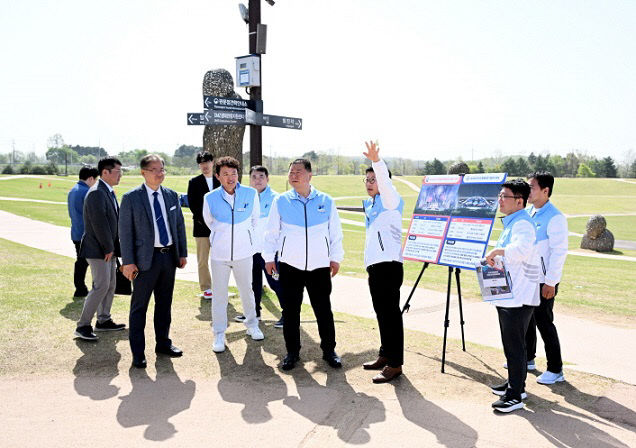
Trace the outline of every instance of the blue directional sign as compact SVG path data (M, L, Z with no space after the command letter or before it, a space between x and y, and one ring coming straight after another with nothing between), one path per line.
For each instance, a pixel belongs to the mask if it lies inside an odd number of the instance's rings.
M203 96L204 109L226 110L241 111L248 109L256 110L256 101L252 100L247 100L239 98L235 98L211 96Z
M302 129L302 119L300 118L281 116L271 115L254 112L249 109L245 111L245 122L249 124L264 126L276 127L300 130Z
M242 111L227 111L209 110L202 113L187 113L187 119L188 125L245 125L245 113Z

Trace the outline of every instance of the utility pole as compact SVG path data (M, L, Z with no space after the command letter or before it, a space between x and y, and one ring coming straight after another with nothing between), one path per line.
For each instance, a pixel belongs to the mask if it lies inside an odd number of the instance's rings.
M249 0L249 54L256 54L257 50L257 28L261 21L261 0ZM262 126L252 124L250 127L250 166L262 165ZM256 104L261 104L262 94L263 66L262 59L260 64L261 76L261 87L250 87L250 99L256 101ZM255 112L263 113L262 106L257 106Z

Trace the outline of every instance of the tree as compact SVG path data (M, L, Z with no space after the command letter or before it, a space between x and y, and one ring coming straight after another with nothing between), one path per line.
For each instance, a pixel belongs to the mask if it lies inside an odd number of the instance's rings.
M20 168L19 173L22 174L30 174L32 169L32 162L28 160L26 160L22 166Z
M519 174L517 175L524 177L531 173L531 169L528 163L525 158L521 157L520 156L517 160L517 169Z
M138 166L140 159L144 156L148 154L148 151L144 149L136 149L127 151L120 152L117 156L124 166Z
M587 164L583 163L580 163L578 169L577 173L577 177L586 177L584 178L591 177L595 177L596 175L590 168Z
M517 165L513 158L508 157L504 162L503 161L502 168L503 172L508 173L508 176L518 176L518 172Z
M479 161L478 165L477 166L477 172L480 173L484 173L485 171L484 166L482 162L483 161Z
M2 174L14 174L14 171L12 165L6 165L2 171Z
M537 158L532 151L528 157L528 162L531 168L531 169L536 170L535 166L536 164Z
M617 176L617 169L614 161L610 156L603 158L602 162L604 174L604 177L611 178L616 178Z
M50 148L60 148L66 145L63 138L61 134L57 133L47 139L47 147Z
M636 178L636 160L631 163L628 173L628 177L632 178Z
M52 161L57 164L62 164L71 163L79 160L79 156L72 150L67 146L62 146L60 147L50 147L47 151L45 156L48 161Z

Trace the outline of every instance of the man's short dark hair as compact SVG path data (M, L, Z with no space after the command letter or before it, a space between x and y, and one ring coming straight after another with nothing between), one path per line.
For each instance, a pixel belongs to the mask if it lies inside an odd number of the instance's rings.
M225 156L217 159L215 163L215 173L220 176L220 171L222 167L234 168L238 172L240 167L238 160L230 156Z
M115 157L110 156L106 156L99 160L97 168L100 177L104 169L109 170L114 169L116 165L122 166L121 161Z
M525 208L530 192L530 185L524 180L520 178L508 180L502 184L502 188L509 188L515 197L519 197L523 199L523 205Z
M267 177L269 176L268 169L265 167L260 165L256 165L251 167L249 172L250 176L254 171L264 173L266 176Z
M374 174L374 170L373 167L369 167L365 170L365 174L368 173L373 172ZM392 178L392 174L390 170L387 167L388 175L389 173L389 178Z
M196 163L198 164L206 162L212 162L214 159L213 155L210 152L206 151L202 151L197 154L196 159Z
M311 162L309 160L301 158L299 158L294 160L290 163L289 167L290 169L292 165L301 164L303 165L306 171L311 172L312 172Z
M149 154L144 156L143 156L140 161L140 168L142 169L146 169L152 162L156 162L157 161L161 162L162 167L166 165L165 164L164 160L158 155L154 154Z
M554 178L552 174L548 171L537 171L532 173L527 176L529 180L533 178L536 180L541 189L548 188L548 197L551 196L554 184Z
M97 178L99 174L98 170L94 167L90 166L83 166L79 171L79 179L84 181L91 177L96 178Z

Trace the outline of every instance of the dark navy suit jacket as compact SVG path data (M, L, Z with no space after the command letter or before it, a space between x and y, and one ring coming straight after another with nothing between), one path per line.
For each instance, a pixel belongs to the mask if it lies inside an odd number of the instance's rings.
M153 217L150 203L145 185L142 185L128 192L122 197L119 220L121 251L123 265L135 264L141 272L151 269L155 241ZM179 258L187 256L187 245L184 220L177 193L168 188L160 187L165 204L166 214L165 220L169 226L175 248L174 255L175 266L179 266Z

